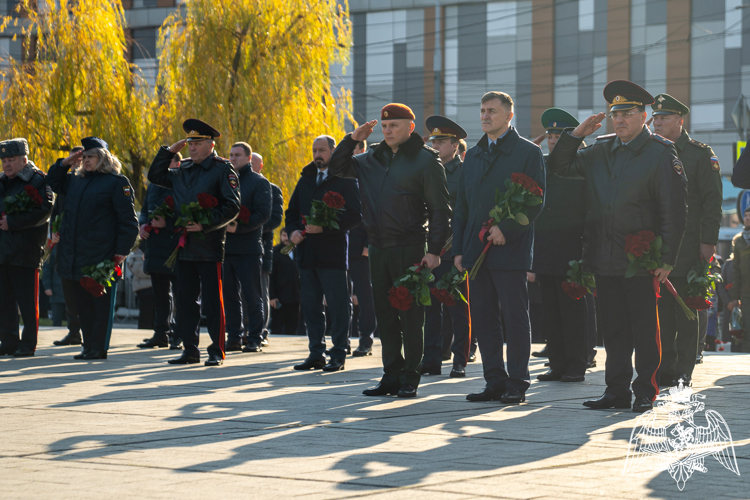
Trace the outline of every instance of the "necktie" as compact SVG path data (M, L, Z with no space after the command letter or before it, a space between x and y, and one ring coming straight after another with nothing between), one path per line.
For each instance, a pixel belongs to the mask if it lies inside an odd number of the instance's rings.
M320 185L323 181L324 175L325 174L321 171L318 176L317 183L317 185Z
M490 156L492 156L494 152L496 144L493 142L491 142L489 148Z

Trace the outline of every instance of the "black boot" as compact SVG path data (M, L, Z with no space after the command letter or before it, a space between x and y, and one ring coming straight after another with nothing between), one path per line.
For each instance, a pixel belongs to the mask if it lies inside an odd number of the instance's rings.
M82 345L82 339L79 332L77 335L70 332L60 340L55 341L52 343L56 346L78 345Z

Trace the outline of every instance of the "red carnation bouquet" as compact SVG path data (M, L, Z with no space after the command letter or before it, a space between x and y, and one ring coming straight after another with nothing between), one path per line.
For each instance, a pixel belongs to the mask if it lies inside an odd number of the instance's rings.
M389 302L394 308L405 311L411 308L412 304L415 302L420 305L431 305L430 290L429 283L434 282L434 277L430 269L420 264L416 264L408 268L407 272L396 280L389 292Z
M164 219L172 218L174 215L174 198L170 195L164 198L166 199L155 209L149 214L149 218L153 219L156 217L160 217ZM154 233L158 234L160 229L152 226L152 221L148 221L150 222L143 228L149 233L153 231Z
M454 265L449 272L444 275L430 291L440 303L450 307L455 305L458 301L467 302L460 289L460 285L466 279L467 271L460 272Z
M247 207L243 205L241 205L239 214L237 218L239 224L245 225L248 224L250 219L251 213Z
M561 285L564 292L570 297L576 300L582 299L585 295L590 293L596 296L596 288L595 279L593 273L583 271L582 266L582 260L576 261L574 260L569 262L570 268L567 272L567 279Z
M653 274L655 270L659 268L670 270L673 268L662 261L662 253L670 251L668 246L663 244L661 236L657 236L651 231L641 231L635 234L626 235L626 241L625 250L628 254L629 266L624 277L629 278L635 276L640 268L644 268ZM670 281L666 280L664 284L669 292L673 295L685 314L689 320L693 320L696 316L687 306ZM660 283L655 275L653 281L653 287L658 300L659 297Z
M686 296L685 303L689 308L697 310L709 309L712 305L711 298L714 294L717 284L722 282L722 276L718 273L712 273L712 268L711 263L702 260L693 265L687 276L688 285L683 292Z
M26 185L23 191L13 196L9 196L5 198L5 210L4 214L11 215L19 214L30 211L43 203L43 199L36 188L31 185Z
M525 174L517 172L512 174L510 179L506 179L505 183L506 191L501 194L499 189L496 189L495 201L496 205L489 213L490 218L482 227L479 234L480 241L484 242L484 238L492 226L496 225L505 220L513 220L522 226L530 223L527 213L528 208L540 205L543 200L543 191L532 178ZM469 278L474 279L492 243L488 242L470 271Z
M63 213L57 215L51 224L51 234L56 234L59 238L59 234L62 221ZM53 243L51 238L48 238L46 243L45 250L43 255L42 262L46 262L55 246L55 243Z
M303 216L303 223L306 225L313 225L325 228L339 229L338 221L340 213L344 212L345 201L343 196L339 192L329 191L323 195L323 200L312 200L311 212L309 216ZM296 245L291 242L281 250L282 254L287 255L293 250ZM306 230L302 230L302 235L306 235Z
M122 267L109 260L106 260L98 264L84 267L83 266L82 271L84 275L79 281L82 287L94 297L99 297L106 293L106 287L111 287L116 278L122 276Z
M179 250L185 246L188 234L186 228L189 223L193 223L205 225L210 224L213 219L213 214L212 209L218 205L218 201L215 197L205 193L199 193L196 201L181 205L181 216L175 220L175 232L181 233L177 246L165 263L166 266L173 270L176 263ZM191 235L198 239L204 240L206 235L202 232L193 232Z

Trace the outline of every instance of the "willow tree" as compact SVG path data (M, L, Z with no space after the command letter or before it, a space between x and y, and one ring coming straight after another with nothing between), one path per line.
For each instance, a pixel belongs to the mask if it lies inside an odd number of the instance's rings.
M21 59L8 58L0 59L1 77L0 102L4 115L0 125L0 136L4 138L23 136L29 140L32 159L43 169L78 143L82 137L94 135L105 139L113 152L120 157L139 197L143 189L143 165L148 165L169 125L157 101L136 68L128 62L124 12L119 0L59 0L55 1L21 0L13 16L3 17L0 32L14 33L13 40L21 39L23 55Z
M264 157L265 173L287 193L295 184L300 168L310 162L311 139L320 134L343 136L345 119L350 118L351 99L347 92L331 94L329 64L346 61L351 43L351 32L347 5L341 6L334 0L190 0L165 21L160 32L159 86L165 103L173 114L174 139L182 134L180 124L187 116L203 119L221 131L222 136L217 143L217 150L225 155L233 142L246 141Z

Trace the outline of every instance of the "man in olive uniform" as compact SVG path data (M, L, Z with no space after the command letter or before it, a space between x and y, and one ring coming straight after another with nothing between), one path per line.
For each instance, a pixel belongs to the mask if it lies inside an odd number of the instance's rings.
M29 151L26 139L21 138L0 142L0 160L2 167L0 174L0 355L12 355L17 358L34 356L37 343L39 311L39 272L48 226L48 222L52 209L53 196L51 188L47 186L45 176L28 158ZM32 187L37 193L29 209L11 213L7 202L24 193ZM24 322L22 334L19 338L18 310Z
M419 366L422 359L424 344L424 306L413 304L407 311L399 311L389 304L388 295L394 281L406 272L407 268L420 263L433 270L440 264L440 253L449 235L450 210L445 174L437 153L425 145L419 134L415 132L414 113L406 105L393 103L380 110L384 139L379 145L353 158L353 152L359 142L368 138L378 120L366 122L342 140L334 151L329 163L330 175L359 179L365 226L369 237L369 255L376 314L381 339L384 374L379 385L362 393L369 396L396 394L400 397L415 397L420 379ZM429 233L425 226L429 221Z
M223 265L226 236L226 227L240 212L240 194L238 176L229 160L218 157L214 150L214 139L220 137L220 133L208 124L196 119L188 119L182 125L188 136L169 147L161 147L153 161L148 174L149 181L163 187L173 189L175 216L181 216L181 206L197 201L199 194L207 194L217 199L217 205L211 209L211 220L207 225L191 222L186 225L186 237L181 241L177 263L176 328L184 344L184 353L178 358L170 360L169 364L191 364L200 362L199 337L199 325L201 317L201 307L207 318L209 334L213 343L207 347L209 357L205 366L218 366L224 364L225 320L223 298ZM187 143L191 157L182 161L179 168L169 169L172 159Z
M605 393L598 399L587 401L583 405L594 409L631 408L632 354L634 348L637 377L632 384L635 400L632 406L634 413L650 410L659 391L660 337L653 277L664 283L676 262L685 227L687 214L687 179L672 142L650 132L645 125L647 115L644 107L655 102L650 94L632 82L621 80L610 82L604 89L615 133L598 137L591 147L577 150L583 139L600 128L606 114L592 115L572 131L566 128L548 159L547 166L551 172L565 177L580 176L585 177L587 210L585 225L586 244L583 251L584 270L595 273L600 324L607 354L605 378L607 387ZM663 265L651 274L641 268L635 277L625 278L629 263L625 249L626 237L640 231L651 231L662 238L664 245L670 249L663 253Z
M720 168L718 159L709 145L693 140L683 128L684 116L689 113L689 108L668 94L658 94L652 107L654 132L673 142L688 179L688 218L685 232L675 268L670 275L670 280L679 293L687 286L687 275L693 266L701 261L711 262L715 252L721 225L723 196ZM662 349L662 361L660 369L660 385L677 385L681 377L685 385L690 385L696 357L702 350L699 346L699 319L690 322L673 297L662 285L662 298L659 305L659 315Z
M441 374L443 340L443 322L451 321L453 338L452 349L454 362L450 377L465 377L465 368L467 364L471 342L471 335L467 304L460 302L451 307L445 306L434 298L431 305L426 307L424 356L420 373L436 375ZM452 120L439 115L434 115L426 118L426 126L430 133L433 148L437 150L444 167L448 188L450 205L453 209L457 196L462 165L462 161L458 151L459 140L467 138L465 130ZM453 268L452 258L449 254L444 256L442 262L433 272L436 282ZM464 296L468 296L465 281L460 288Z

